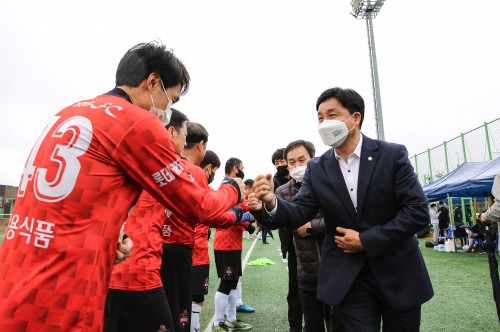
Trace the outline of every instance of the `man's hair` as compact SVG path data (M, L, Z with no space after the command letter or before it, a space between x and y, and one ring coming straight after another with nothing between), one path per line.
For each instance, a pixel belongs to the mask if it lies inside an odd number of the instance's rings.
M313 143L303 140L297 140L288 144L284 151L284 155L287 162L288 162L288 154L290 151L302 146L306 149L311 159L315 156L315 148L313 144Z
M284 148L278 148L272 155L272 164L274 165L276 160L278 160L285 159L284 154Z
M208 137L209 135L207 131L201 124L194 122L189 122L188 121L187 126L186 149L190 149L194 147L194 146L202 141L204 142L208 142Z
M226 175L230 174L232 169L236 166L238 169L239 167L239 165L243 163L242 162L240 159L233 157L232 157L228 159L225 165L225 173Z
M184 114L176 109L172 108L171 107L172 114L169 123L164 127L167 129L171 127L175 127L176 131L180 131L184 123L189 121L188 117Z
M433 203L429 206L434 207L436 207L436 205L437 204Z
M248 179L244 181L244 185L248 187L253 187L254 183L254 180L252 179Z
M220 160L216 153L211 150L206 150L206 153L204 158L201 162L199 167L203 168L207 165L211 164L214 168L218 168L222 165L221 164Z
M152 73L158 73L166 89L181 84L181 96L188 92L190 80L190 76L184 64L174 55L172 50L167 48L158 41L137 44L127 51L120 61L116 73L116 86L125 86L136 87Z
M319 105L329 99L334 98L338 100L342 105L342 106L348 110L351 115L358 111L361 115L361 119L359 127L361 128L364 118L364 111L365 107L363 98L353 89L344 89L337 87L336 88L326 89L318 98L316 104L316 112L319 108Z

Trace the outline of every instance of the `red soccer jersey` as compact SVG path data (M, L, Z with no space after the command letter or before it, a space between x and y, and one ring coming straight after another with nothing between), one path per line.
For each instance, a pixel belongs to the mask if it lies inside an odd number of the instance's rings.
M192 260L192 265L194 266L205 265L210 264L210 261L208 249L208 234L210 227L204 224L198 224L195 228L195 245L193 249Z
M237 250L242 250L242 235L246 227L248 227L250 223L248 222L244 222L240 223L232 224L229 228L223 229L217 229L214 238L214 250L228 251ZM242 208L246 212L248 212L248 201L246 200L237 206Z
M158 288L163 286L160 274L160 269L162 257L162 247L163 243L162 232L165 216L165 209L147 192L143 191L131 213L124 224L123 231L133 240L134 246L131 256L123 262L114 266L112 273L109 287L113 289L135 291L149 290Z
M193 261L192 265L195 266L210 264L210 261L208 249L208 233L211 226L218 229L226 229L234 225L234 213L227 212L220 218L219 218L213 222L208 222L198 223L195 227L195 244L193 250L192 261Z
M185 220L169 210L166 213L165 224L163 225L164 233L164 244L171 244L184 245L194 249L195 243L195 228L199 223L195 220ZM183 158L181 161L185 169L189 171L192 176L193 181L197 182L202 188L209 190L213 190L208 184L207 178L204 172L200 167L193 164L189 161ZM230 227L234 222L234 213L227 212L213 220L203 221L203 223L213 227Z
M194 230L195 226L198 222L198 220L181 218L180 216L167 209L166 212L166 217L164 221L163 229L165 230L163 240L165 244L170 244L183 245L193 249L194 245ZM181 159L181 162L184 169L190 172L192 181L197 182L201 187L202 181L207 182L205 174L200 167L196 166L186 159Z
M205 220L218 216L236 203L238 194L234 187L227 185L215 192L204 190L194 183L179 162L173 143L163 125L153 114L128 102L123 96L102 95L94 99L78 102L62 110L50 121L29 155L19 186L18 196L0 251L0 331L98 331L102 330L103 310L116 251L118 234L130 208L134 204L143 188L170 210L186 219Z

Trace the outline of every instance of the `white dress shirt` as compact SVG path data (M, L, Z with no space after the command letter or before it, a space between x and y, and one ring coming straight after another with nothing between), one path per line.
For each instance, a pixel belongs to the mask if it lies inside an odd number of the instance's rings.
M348 156L347 163L334 149L335 157L338 162L346 185L352 202L357 211L357 197L358 181L360 161L362 143L363 139L363 135L360 135L360 139L354 151Z

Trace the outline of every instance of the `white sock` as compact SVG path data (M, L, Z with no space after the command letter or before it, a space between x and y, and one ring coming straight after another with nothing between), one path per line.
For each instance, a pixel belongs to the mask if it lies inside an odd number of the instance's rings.
M192 308L191 325L190 332L199 332L200 330L200 325L199 316L202 309L202 308L199 304L193 303L192 304Z
M232 289L229 294L227 306L225 311L227 320L230 322L232 322L236 321L236 307L237 295L237 291L236 289Z
M241 277L238 282L236 290L237 290L237 299L236 306L239 306L243 304L242 299L242 288Z
M228 301L229 295L227 295L218 291L217 291L215 295L215 309L214 322L214 326L218 326L220 322L224 322L224 316L226 309L228 305Z
M472 247L474 242L474 240L473 239L469 239L469 247Z

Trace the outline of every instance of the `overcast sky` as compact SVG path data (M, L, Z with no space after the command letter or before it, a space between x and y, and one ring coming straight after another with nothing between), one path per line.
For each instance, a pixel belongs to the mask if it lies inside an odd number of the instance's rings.
M275 149L297 139L311 140L315 145L318 155L327 150L318 136L315 101L324 89L337 86L356 89L365 99L365 119L362 130L368 136L376 138L366 27L365 21L353 19L349 0L307 1L262 0L192 1L43 0L0 0L0 31L2 42L0 57L1 128L0 133L0 184L17 185L26 159L34 143L53 114L72 103L97 96L113 88L115 71L119 60L128 49L138 43L161 39L187 66L192 79L190 91L174 107L187 114L191 120L203 124L210 133L209 147L219 155L223 164L231 156L243 160L247 177L274 170L270 158ZM386 140L406 145L411 155L433 147L500 116L500 19L500 0L429 0L387 0L373 24L378 62ZM216 181L223 176L220 170Z

